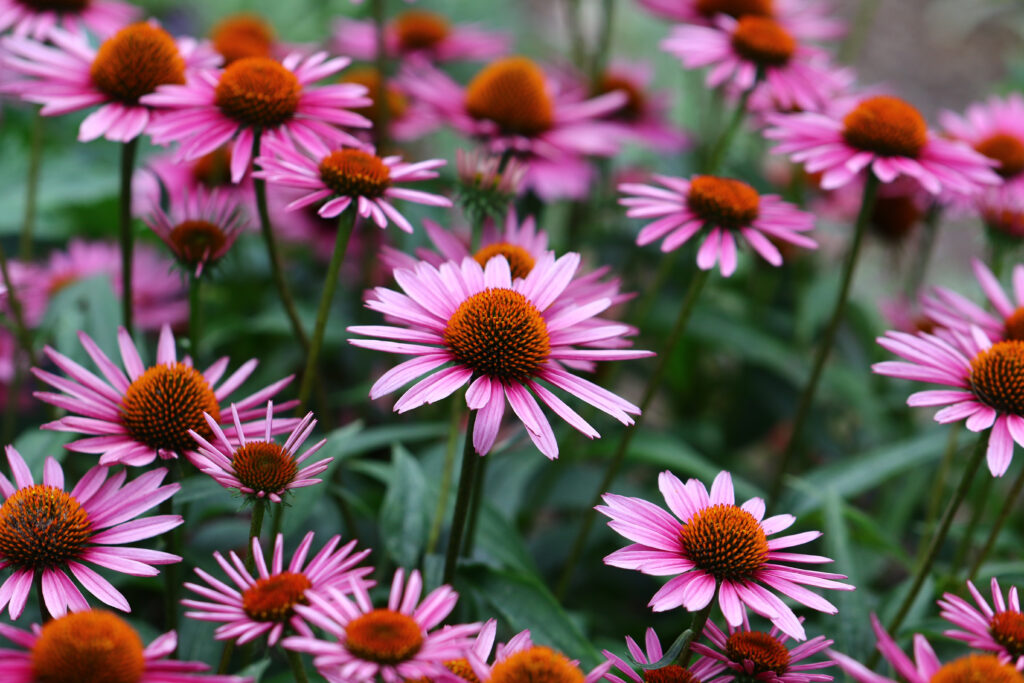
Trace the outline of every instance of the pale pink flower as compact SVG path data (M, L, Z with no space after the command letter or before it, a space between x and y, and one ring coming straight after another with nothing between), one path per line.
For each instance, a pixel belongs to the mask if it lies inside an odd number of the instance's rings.
M474 24L453 24L443 15L426 10L410 9L399 12L385 26L384 41L387 55L392 58L404 58L415 57L435 62L467 60L488 60L507 53L512 41L510 35L504 32L489 31ZM378 53L376 24L372 21L343 18L336 23L333 38L333 47L338 53L348 55L358 60L373 61Z

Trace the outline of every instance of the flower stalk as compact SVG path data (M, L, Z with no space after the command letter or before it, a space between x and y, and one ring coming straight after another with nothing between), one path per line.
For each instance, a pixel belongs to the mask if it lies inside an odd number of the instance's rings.
M131 334L133 329L133 262L134 234L132 224L132 180L138 144L138 138L122 143L121 152L119 210L122 292L122 318L125 329Z
M470 411L466 429L462 460L462 464L445 559L442 583L449 585L454 577L457 561L461 548L472 497L474 485L476 481L475 472L479 464L480 456L476 454L472 441L477 411Z

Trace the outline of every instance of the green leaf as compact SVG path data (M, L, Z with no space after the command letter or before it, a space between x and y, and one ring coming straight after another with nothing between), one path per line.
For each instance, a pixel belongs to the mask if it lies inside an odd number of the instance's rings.
M379 526L384 548L397 565L410 568L416 566L425 543L429 518L426 502L426 480L418 461L400 444L392 448L392 466L388 485L379 514Z
M88 367L93 366L77 337L80 331L88 335L108 356L117 357L117 330L121 322L120 302L114 294L110 277L106 275L96 275L70 284L58 291L49 302L41 327L49 331L55 347L61 352Z
M247 666L237 673L238 676L245 678L251 678L254 683L259 683L264 674L271 664L271 660L269 656L261 659Z
M363 429L361 423L354 423L333 432L328 437L328 441L321 452L321 457L332 457L338 460L344 459L383 447L388 447L394 444L402 444L442 437L447 433L448 425L443 422L430 422L392 425Z
M538 575L538 570L520 534L495 506L486 500L481 508L476 531L476 547L503 567L524 574L534 576Z

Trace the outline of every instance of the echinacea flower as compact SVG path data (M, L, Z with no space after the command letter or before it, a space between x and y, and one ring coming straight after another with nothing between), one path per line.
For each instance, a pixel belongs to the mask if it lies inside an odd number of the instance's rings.
M842 36L846 29L845 24L829 3L816 0L639 0L639 4L653 13L676 23L687 24L709 25L722 16L738 19L748 16L767 17L778 21L789 31L797 35L800 39L831 40Z
M516 56L497 60L484 67L464 88L442 72L425 64L408 68L401 78L413 96L432 106L449 125L477 140L493 155L514 155L529 166L523 184L545 201L562 198L580 198L586 194L594 171L587 156L610 156L616 153L622 138L622 127L604 119L624 105L629 97L619 90L582 101L575 92L562 87L529 58Z
M257 499L267 498L275 503L280 503L287 491L320 483L320 479L313 478L326 470L332 458L322 459L299 469L300 464L318 451L327 442L324 438L299 454L300 449L317 424L311 412L296 424L282 446L272 439L273 434L282 431L273 427L274 413L273 403L268 401L262 440L255 438L247 439L235 405L230 406L235 430L235 441L229 439L213 416L203 413L211 432L216 438L216 446L200 434L190 430L191 434L198 444L198 450L187 455L194 465L226 488L232 488Z
M231 176L233 182L239 182L249 168L257 133L262 143L272 142L293 149L296 143L313 154L323 155L331 148L344 144L360 146L359 140L339 127L365 128L371 125L368 120L349 110L369 105L364 87L356 84L315 85L320 81L341 71L351 62L348 58L329 58L324 51L306 57L294 52L280 62L268 57L248 57L236 60L221 70L203 70L185 84L163 85L142 100L149 105L168 109L149 130L156 144L179 142L184 160L199 158L230 142Z
M180 265L198 277L224 257L242 231L248 227L248 218L242 209L240 199L237 195L216 191L207 191L200 189L194 195L182 197L179 202L171 204L169 213L156 206L144 221L172 251Z
M209 666L203 662L166 659L177 650L178 640L175 631L166 632L144 647L139 634L130 624L111 612L96 609L70 613L52 620L41 626L33 624L30 632L0 623L0 634L19 649L5 648L0 651L0 665L4 683L34 683L73 680L79 683L252 683L252 679L238 676L205 674Z
M355 113L362 115L371 121L374 129L380 128L386 111L388 136L398 141L409 141L418 139L440 127L441 123L438 117L432 110L417 99L410 97L401 79L391 78L387 80L386 95L382 95L380 74L375 67L363 66L346 71L341 78L341 82L363 85L367 90L367 96L371 101L370 105L353 109ZM363 131L363 136L370 139L370 131Z
M881 346L905 360L883 362L872 365L875 373L902 379L944 385L947 389L919 391L908 396L907 405L918 407L943 407L934 416L935 421L945 424L964 420L969 431L978 432L990 431L986 455L989 469L993 476L1002 477L1012 460L1015 442L1024 446L1024 377L1019 369L1024 366L1024 341L1011 338L992 342L981 328L972 325L967 335L955 330L937 330L944 335L921 333L914 335L891 330L877 340Z
M603 498L606 504L595 509L612 519L608 526L635 543L605 557L605 564L652 575L673 576L653 597L648 605L659 612L682 606L689 611L700 611L716 597L727 623L737 627L743 624L745 606L765 617L786 634L800 640L805 639L804 628L789 606L773 593L772 589L816 610L832 614L838 611L831 603L804 587L809 586L837 590L853 590L852 586L836 581L847 577L784 565L780 563L820 564L832 561L826 557L788 552L789 548L817 539L822 533L811 531L768 539L796 522L792 515L783 514L765 518L765 501L754 497L737 507L730 473L722 471L715 479L709 494L703 483L693 478L684 483L666 470L659 475L659 488L673 514L643 499L606 493Z
M6 454L14 483L0 473L0 565L13 571L0 588L0 610L7 606L13 620L19 617L36 580L41 581L43 599L47 611L54 616L87 608L88 604L68 573L101 602L124 611L131 611L128 601L110 582L87 565L94 565L133 576L156 576L160 572L153 566L181 562L181 557L160 551L119 546L165 533L184 523L180 515L159 515L138 519L140 514L168 499L181 488L177 483L161 485L168 470L160 468L145 472L126 484L124 470L109 477L110 470L101 466L92 467L70 491L66 491L63 471L59 463L50 456L45 461L42 483L36 484L24 459L13 446L7 446Z
M287 146L271 143L265 146L266 155L256 160L261 168L253 174L275 184L304 190L304 194L287 206L287 210L296 210L323 201L318 213L325 218L337 217L350 207L362 217L373 221L379 228L385 228L391 220L401 229L411 233L413 226L390 202L397 199L439 207L450 207L452 202L443 196L401 186L396 183L416 182L438 177L435 169L445 164L445 160L435 159L413 163L404 163L397 156L380 157L360 149L336 149L311 158Z
M957 292L944 287L934 287L922 296L922 307L925 315L941 327L955 330L968 336L972 326L978 326L991 341L1016 340L1024 341L1024 264L1014 265L1013 276L1014 287L1012 296L1006 292L990 269L980 260L972 258L972 269L992 311L987 310Z
M225 65L244 58L250 57L273 58L278 47L274 27L258 14L242 12L227 16L218 21L210 30L209 35L213 49L222 56Z
M752 630L745 617L740 629L729 625L727 634L711 621L706 624L703 634L715 647L710 647L695 640L691 647L693 651L704 656L707 660L721 662L729 669L716 678L701 678L707 683L746 683L750 681L769 683L801 683L824 682L834 680L831 675L815 672L834 666L830 659L814 662L803 662L832 646L833 641L822 636L817 636L792 648L787 644L788 636L775 627L768 632Z
M407 58L413 56L433 62L443 62L463 60L487 60L506 53L511 43L510 35L502 32L488 31L471 24L452 24L444 16L434 12L410 9L398 12L384 28L385 53L391 58ZM333 45L337 52L364 61L374 61L378 52L376 24L372 21L345 18L339 20L334 30Z
M650 64L615 61L597 78L594 87L595 95L617 92L626 93L627 99L622 107L610 113L607 119L622 126L626 136L662 154L676 153L690 142L690 138L670 120L671 99L668 92L652 90L653 71Z
M27 38L8 37L0 42L4 50L3 65L25 78L4 85L7 91L16 93L24 100L42 104L41 115L56 116L98 106L80 125L78 139L84 142L103 137L112 141L128 142L149 130L155 116L154 105L142 100L162 85L184 84L190 71L216 65L220 58L191 38L175 39L153 21L129 24L93 49L85 35L52 29L48 37L52 45L46 45Z
M115 365L87 334L79 333L80 342L101 373L102 378L50 347L43 349L49 359L68 376L64 377L33 367L36 377L63 393L37 392L35 397L73 413L47 424L42 428L91 435L66 445L74 452L100 454L100 465L145 466L157 458L170 459L196 449L190 430L211 439L213 433L204 419L204 411L225 425L227 416L220 405L255 371L258 361L252 358L227 378L223 379L230 359L222 357L202 372L193 367L191 358L177 359L174 336L166 324L160 331L156 363L146 368L131 337L123 327L118 329L118 343L124 371ZM234 403L242 420L259 416L266 402L292 380L288 376ZM275 429L288 432L296 423L291 418L275 422ZM224 427L228 437L238 438L236 427ZM285 402L278 410L284 410L294 404Z
M338 548L341 536L334 535L307 564L306 560L315 534L309 531L299 545L286 569L284 565L283 536L279 533L275 539L272 559L269 568L258 538L251 538L252 556L255 560L256 576L252 574L234 551L229 552L230 562L218 552L213 553L215 560L234 585L229 585L198 567L194 570L207 585L184 583L185 587L207 600L184 599L181 603L189 609L185 616L198 620L220 623L214 633L217 640L231 640L240 645L267 635L267 644L273 648L286 632L311 638L315 635L295 606L310 604L310 593L333 588L348 594L351 584L364 585L366 576L372 573L372 567L356 567L370 552L369 548L355 552L355 539Z
M877 638L877 648L905 683L953 683L963 681L983 681L987 683L1024 683L1024 676L1013 666L1000 661L995 655L983 654L970 654L945 664L941 662L924 636L918 633L914 637L914 661L908 657L885 630L875 615L871 615L872 626ZM830 650L828 654L838 667L859 683L897 683L896 680L874 673L861 663L843 654Z
M978 152L996 162L994 169L1003 179L1005 184L998 190L1019 196L1024 189L1024 97L1015 93L1002 98L994 96L982 103L975 103L968 107L963 116L949 111L942 112L939 119L944 132L950 137L967 143Z
M312 636L291 636L282 641L285 649L314 654L314 665L330 683L363 683L378 679L391 683L433 677L444 672L443 662L460 658L473 643L472 638L481 628L480 623L462 624L442 629L436 629L455 607L459 595L449 586L443 584L421 600L423 584L420 573L413 569L406 582L404 569L395 572L387 607L374 607L364 583L350 581L350 596L333 587L327 588L325 597L318 592L307 593L310 605L295 605L294 610L309 623L323 630L332 640L322 640Z
M963 641L972 649L995 653L1003 663L1011 664L1018 669L1024 668L1024 640L1020 639L1024 627L1024 619L1016 586L1011 586L1005 600L997 577L992 577L991 582L992 607L970 580L966 584L974 601L973 605L963 598L948 592L937 602L941 609L941 616L957 628L943 631L947 637Z
M472 442L477 454L488 454L498 433L507 400L539 450L549 458L557 458L558 448L552 428L533 395L576 429L592 439L600 434L543 384L555 386L578 397L628 425L640 409L611 392L564 370L564 362L634 359L649 356L651 352L626 349L584 348L628 334L629 326L611 323L595 327L585 323L612 305L608 297L577 306L558 305L579 267L580 256L572 252L556 260L550 252L539 260L525 278L513 279L509 262L501 255L491 258L485 267L473 259L445 263L438 268L423 262L414 270L397 269L395 277L404 294L378 286L369 296L366 307L384 314L393 325L349 327L351 332L377 339L350 339L350 343L364 348L416 356L385 373L371 388L371 398L380 398L423 376L393 406L400 413L444 399L468 383L466 405L477 412Z
M32 38L39 41L46 41L55 27L71 33L80 33L83 27L102 37L109 36L139 16L139 8L131 4L112 0L0 0L0 34L10 32L15 36Z
M231 157L229 147L224 146L190 161L182 161L174 151L156 154L146 159L144 165L136 170L132 183L133 197L132 210L140 218L163 208L164 204L171 206L185 202L187 198L202 192L216 191L223 195L233 195L245 206L254 200L254 192L250 175L245 175L240 183L233 183L230 174ZM132 286L138 286L137 279Z
M521 683L527 681L544 681L548 683L595 683L603 678L611 667L613 662L605 661L586 673L579 667L579 662L552 648L533 643L529 629L516 634L508 643L497 646L494 662L488 665L485 657L480 656L479 649L470 649L467 654L474 678L464 676L465 681L476 679L479 683Z
M833 112L823 113L812 112L768 115L771 126L764 132L767 138L780 141L773 151L803 165L808 173L822 173L820 186L827 190L836 189L870 172L882 183L890 183L900 177L912 177L931 194L973 195L990 185L998 185L1002 179L991 169L995 163L960 141L949 140L930 131L924 118L916 108L902 99L885 94L851 99Z
M633 665L610 651L604 649L602 653L612 665L632 683L642 683L654 681L662 681L676 683L710 683L715 675L723 670L726 666L712 659L702 658L684 668L674 662L657 669L645 669L639 674ZM645 635L646 653L630 635L626 637L627 649L631 658L636 664L647 665L661 661L665 654L654 628L647 628ZM613 683L627 683L622 677L610 672L603 677Z
M697 266L708 271L718 263L722 276L729 277L735 272L737 261L736 240L741 237L765 260L774 266L782 265L782 255L770 238L813 249L818 243L803 234L814 227L814 217L774 195L760 195L754 188L739 180L715 176L695 176L689 180L655 174L652 178L663 187L637 183L624 183L618 188L628 196L618 201L628 208L626 215L633 218L657 218L642 229L637 238L637 244L642 246L663 238L660 250L667 252L677 249L700 232L706 233L697 255Z
M1024 238L1024 195L993 191L983 193L977 200L977 208L987 228L1014 241Z

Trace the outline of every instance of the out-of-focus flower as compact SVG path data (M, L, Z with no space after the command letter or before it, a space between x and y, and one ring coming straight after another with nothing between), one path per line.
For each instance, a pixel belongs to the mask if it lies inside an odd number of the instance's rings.
M239 184L232 183L230 172L231 157L229 148L224 146L192 161L182 161L177 153L163 153L147 158L144 166L136 170L133 180L133 211L137 217L143 217L167 206L174 206L185 202L187 198L216 190L220 195L234 195L243 206L248 206L254 198L254 194L250 176L246 175Z
M387 56L394 58L418 57L434 62L443 62L463 60L487 60L507 53L512 41L508 33L485 30L474 24L452 24L442 15L425 10L412 9L399 12L385 27L384 39ZM377 30L374 22L345 18L337 22L334 33L333 46L337 52L360 60L373 61L377 54Z
M183 199L180 203L171 205L169 214L158 207L144 221L174 253L179 264L197 277L221 260L234 243L240 232L248 227L248 217L242 210L238 197L228 193L200 190L197 194Z
M533 644L530 631L524 630L496 648L494 663L488 665L486 661L489 645L481 656L481 647L470 649L467 654L470 670L465 672L455 671L463 680L481 683L499 683L541 680L562 683L595 683L603 678L612 665L608 660L585 674L581 669L577 660L571 660L563 654L549 647Z
M715 478L710 494L702 482L691 478L685 484L667 470L659 475L659 488L674 516L646 500L605 493L605 505L595 508L611 519L608 526L635 543L606 556L605 564L658 576L673 576L653 597L648 605L658 612L682 606L690 612L704 609L716 595L726 621L735 628L743 624L746 607L767 618L784 633L801 641L806 638L803 626L792 611L771 589L807 606L833 615L837 610L831 603L804 587L808 586L837 590L853 590L853 586L836 581L847 577L789 566L778 562L815 564L832 561L822 556L793 553L786 549L820 538L821 532L813 531L768 539L769 535L785 530L796 521L792 515L782 514L764 519L765 502L757 497L736 506L731 475L723 471Z
M251 57L274 58L277 45L275 32L273 26L259 15L252 13L244 12L227 16L212 27L209 34L213 49L222 56L225 65L244 58Z
M1017 586L1011 587L1005 600L997 577L991 577L991 592L994 610L970 580L966 584L975 604L951 593L945 593L938 603L942 611L941 616L957 628L945 630L944 635L954 639L964 641L972 649L996 653L1001 661L1012 665L1019 670L1024 667L1024 641L1020 638L1024 625L1024 614L1021 610Z
M108 478L109 468L99 466L92 467L70 491L66 491L63 470L53 457L45 460L42 483L36 484L24 459L13 446L7 446L6 455L14 483L0 473L0 563L13 571L0 588L0 610L7 606L13 620L20 616L35 581L40 581L46 610L54 616L89 608L88 604L68 573L103 603L124 611L132 610L125 597L108 581L86 565L93 565L136 576L155 576L160 572L153 566L181 562L181 557L160 551L119 546L160 535L184 523L180 515L162 515L137 519L140 514L168 499L181 488L179 484L160 485L168 471L160 468L146 472L126 484L123 471Z
M1015 286L1012 294L1016 304L1003 288L993 273L979 260L973 259L972 266L975 276L993 312L989 311L956 292L944 287L934 287L922 297L922 307L927 317L935 321L939 326L955 330L965 336L970 336L972 325L981 328L987 338L993 341L1013 340L1024 341L1024 288L1015 283L1024 283L1024 265L1018 264L1013 270Z
M417 99L409 97L400 78L392 78L387 81L387 95L382 100L380 77L376 68L367 66L354 68L342 75L341 82L360 84L367 88L367 97L372 101L371 105L353 110L371 120L376 129L383 119L383 107L387 106L387 126L389 136L399 141L415 140L438 128L442 124L435 112Z
M616 61L598 78L594 88L597 95L620 91L628 96L623 106L609 114L608 119L623 126L626 136L659 152L668 154L678 152L690 142L689 137L670 121L669 112L671 107L670 94L665 91L651 91L653 72L650 64Z
M978 200L978 209L987 227L999 233L1015 240L1024 238L1024 196L1018 196L1008 193L1004 193L996 191L984 192Z
M111 35L138 17L140 12L139 8L131 4L112 0L0 0L0 34L10 32L19 37L29 37L39 41L46 41L55 28L72 33L80 33L83 27L102 37Z
M1012 94L1004 98L994 96L985 102L970 105L963 116L947 111L940 114L940 122L947 136L964 141L980 153L997 163L993 169L1005 180L1001 190L1018 196L1024 193L1024 98L1019 94Z
M627 216L634 218L657 218L642 229L637 238L637 244L646 245L663 238L661 250L667 252L677 249L703 230L707 233L697 254L697 266L708 271L718 263L722 276L729 277L735 272L737 261L736 239L740 236L763 258L774 266L782 265L782 255L769 238L785 241L806 248L816 248L818 243L803 234L814 228L814 217L774 195L761 195L749 185L737 180L714 176L698 176L688 179L656 175L652 177L663 187L634 183L620 185L619 190L628 195L618 201L628 208Z
M496 220L505 214L514 199L521 192L528 167L511 156L490 155L477 148L467 152L461 148L456 151L456 196L458 204L469 220L475 224L489 218Z
M482 455L490 451L498 432L507 400L539 450L549 458L556 458L559 450L550 423L533 396L590 439L600 436L588 423L540 382L553 385L578 397L628 425L640 409L611 392L564 370L565 361L625 360L650 356L651 352L628 349L593 348L599 343L626 335L632 328L623 324L590 325L586 323L613 303L606 297L580 306L566 305L562 300L580 264L579 254L571 253L556 260L550 252L538 260L525 278L513 279L509 262L501 255L489 259L485 267L473 259L445 263L438 268L423 262L414 270L398 269L394 275L404 293L378 287L368 297L366 306L385 315L395 326L356 326L349 331L376 339L350 339L354 345L386 352L416 356L385 373L371 388L371 399L386 395L427 374L402 396L393 408L400 413L444 399L469 382L465 403L477 412L473 436L474 449Z
M10 37L1 41L3 65L23 77L4 84L4 90L18 95L24 100L42 104L41 115L55 116L99 106L80 124L79 141L89 141L102 137L114 141L127 142L148 131L154 120L154 105L142 101L146 95L167 84L184 84L190 71L215 66L220 58L211 51L190 38L175 39L154 22L140 22L125 26L94 49L84 35L52 29L48 37L51 45L39 43L28 38Z
M773 18L801 40L833 40L842 36L846 30L845 23L829 3L816 0L639 0L640 4L653 13L678 23L709 25L722 16L738 19L748 16Z
M746 618L740 629L729 625L727 634L709 620L702 634L712 643L713 648L696 641L691 646L693 651L704 656L707 660L721 662L729 669L720 676L712 679L708 683L744 683L751 681L770 683L807 683L833 681L832 675L814 672L834 666L830 659L814 662L803 661L830 647L835 642L820 635L791 648L787 643L789 637L774 626L769 632L751 630Z
M662 681L674 683L697 683L717 681L714 676L725 669L725 665L714 660L702 657L685 668L673 663L657 669L646 669L639 673L635 671L634 666L608 650L601 651L610 663L633 683L643 683L653 681ZM635 663L642 665L653 664L662 660L665 654L654 628L647 628L645 635L646 653L630 635L626 637L627 650ZM621 677L613 673L607 673L604 678L615 683L626 683Z

